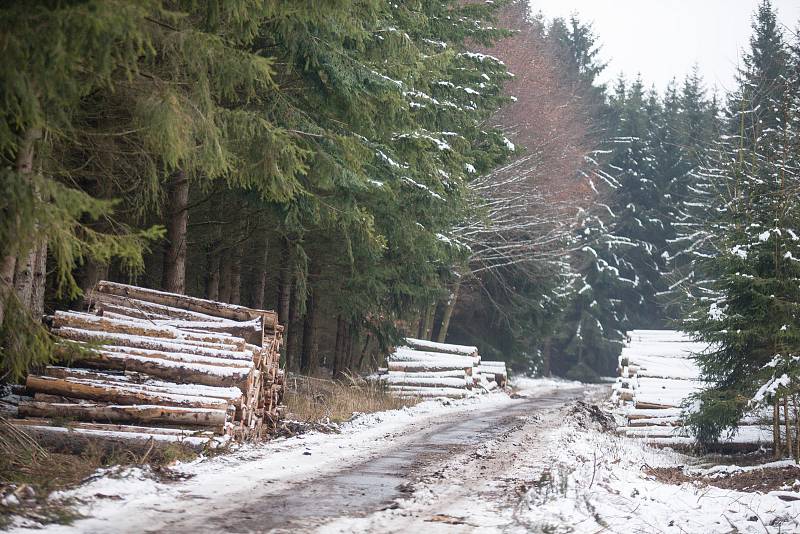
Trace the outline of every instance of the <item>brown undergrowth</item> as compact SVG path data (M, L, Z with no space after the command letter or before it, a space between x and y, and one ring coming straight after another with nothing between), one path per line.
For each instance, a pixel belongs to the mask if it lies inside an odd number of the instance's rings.
M149 466L155 474L170 475L165 468L176 461L193 459L197 454L189 448L176 444L161 447L147 446L130 448L117 444L111 444L88 440L77 447L68 440L42 442L18 427L13 426L0 416L0 528L5 528L13 515L41 523L68 523L79 517L74 511L69 500L49 498L52 492L75 487L99 469L115 466Z
M338 423L348 420L356 413L370 413L401 408L414 405L419 400L411 399L403 399L390 395L378 382L365 380L350 375L342 380L335 380L303 376L292 376L287 381L286 403L287 407L287 418L307 423L317 423L324 421Z
M792 489L797 490L795 483L800 477L800 467L796 466L770 467L759 469L714 476L699 476L687 474L682 467L657 468L649 467L645 468L646 473L663 482L677 485L689 482L696 483L705 486L712 486L720 488L745 492L759 492L764 493L772 491Z

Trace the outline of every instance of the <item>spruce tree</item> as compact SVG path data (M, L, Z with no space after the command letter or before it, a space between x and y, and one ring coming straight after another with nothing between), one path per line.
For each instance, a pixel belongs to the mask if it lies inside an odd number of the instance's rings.
M701 441L714 441L724 431L736 427L742 414L755 404L776 402L777 398L795 392L792 367L800 339L797 320L800 301L800 266L796 259L800 253L800 220L796 208L800 175L796 152L796 81L787 62L787 52L770 3L766 1L760 5L753 23L754 34L739 75L739 88L729 99L727 128L730 133L705 155L708 161L699 172L712 199L693 239L695 263L706 278L697 282L693 289L693 308L686 325L698 338L710 343L710 348L698 356L703 378L710 386L699 395L695 413L689 418ZM775 452L780 451L780 436L776 435Z

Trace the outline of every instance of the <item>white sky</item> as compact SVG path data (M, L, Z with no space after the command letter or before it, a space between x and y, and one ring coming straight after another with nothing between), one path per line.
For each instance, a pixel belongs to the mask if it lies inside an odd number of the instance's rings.
M674 76L680 81L697 62L709 89L729 90L733 87L735 70L741 50L747 46L751 31L751 18L760 1L756 0L531 0L534 11L541 11L548 19L559 16L567 18L576 11L583 22L591 22L601 45L601 55L608 66L603 75L603 81L615 80L622 71L628 79L641 74L646 86L654 85L662 90ZM772 0L786 34L795 33L800 19L800 0Z

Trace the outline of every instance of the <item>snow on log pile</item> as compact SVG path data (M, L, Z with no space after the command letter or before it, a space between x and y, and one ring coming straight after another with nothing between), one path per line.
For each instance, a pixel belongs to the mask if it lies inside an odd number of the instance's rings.
M504 362L482 362L477 347L447 344L410 338L406 338L406 346L397 348L388 358L388 371L382 378L391 392L399 396L416 397L443 397L460 398L504 387L507 380L507 372Z
M155 442L179 442L200 446L229 440L258 440L276 426L283 396L284 378L278 363L283 327L278 324L275 312L255 309L116 283L100 281L89 294L90 313L59 311L52 317L52 333L59 339L56 351L70 366L48 366L38 375L28 375L26 382L28 397L19 400L17 424L35 433L71 432L82 437ZM69 428L50 425L53 420L69 420Z
M619 357L618 378L613 386L611 399L626 419L626 425L618 428L619 432L631 437L644 438L653 443L665 445L692 445L696 440L683 425L683 410L690 396L703 388L703 382L699 379L700 371L691 356L707 349L707 344L693 341L688 335L677 331L665 330L635 330L629 333L628 340ZM722 441L727 445L741 445L771 443L773 431L757 426L755 419L744 419L736 434Z

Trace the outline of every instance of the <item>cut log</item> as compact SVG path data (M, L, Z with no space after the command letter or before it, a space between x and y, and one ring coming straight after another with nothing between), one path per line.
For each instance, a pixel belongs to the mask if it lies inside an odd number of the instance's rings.
M395 395L407 397L419 397L423 398L440 397L461 398L473 395L470 391L465 389L451 388L422 388L412 387L390 386L389 391Z
M240 389L236 387L217 387L194 384L180 384L154 379L146 375L135 373L121 373L97 372L83 369L48 366L44 371L44 375L56 378L97 381L111 384L122 387L180 395L208 397L222 399L234 404L242 400L243 395Z
M214 427L221 433L226 420L227 405L225 410L219 410L204 408L195 408L175 406L141 405L87 404L52 403L33 401L22 401L19 406L19 415L25 417L70 418L92 421L174 424L195 426Z
M26 386L31 391L77 399L82 399L126 405L147 404L188 407L193 408L204 408L218 410L227 410L229 405L228 400L208 397L184 395L135 388L96 381L72 379L63 379L43 376L29 375L26 381Z
M447 354L439 354L431 352L419 351L404 347L400 347L393 352L388 358L390 362L427 361L450 364L451 368L464 367L471 367L475 364L472 356L459 356Z
M236 321L224 319L219 319L215 321L200 321L180 319L171 319L165 316L164 318L146 319L152 324L158 326L172 327L185 332L201 332L227 334L233 337L244 339L247 343L261 346L263 333L262 318L260 317L250 321ZM103 317L120 320L125 320L131 317L114 311L103 312Z
M99 331L106 333L113 333L124 334L137 337L148 337L163 338L167 340L191 341L232 346L236 350L244 350L245 340L225 333L215 333L203 331L199 328L195 331L183 330L167 325L157 325L150 321L135 319L121 319L82 313L57 311L53 319L54 328L69 327L82 330ZM189 324L215 324L207 323L185 322Z
M460 367L449 364L432 361L421 361L395 362L389 361L388 365L389 371L410 372L415 372L419 371L424 372L432 372L451 371L457 369L471 376L472 374L472 367Z
M252 369L241 367L230 367L171 361L129 354L109 353L100 352L81 360L81 364L98 369L107 369L121 371L129 371L146 374L173 382L184 384L198 384L219 387L226 387L235 386L246 392L246 384L251 373Z
M215 436L214 431L202 428L196 428L188 429L184 428L152 427L129 425L98 423L74 421L69 421L67 428L73 430L94 430L110 432L123 432L146 433L161 435L181 437L193 437L210 439ZM8 422L20 427L37 426L47 426L51 424L50 419L30 418L24 419L16 419Z
M472 380L468 381L464 378L446 378L442 377L428 378L421 377L421 378L405 376L394 376L390 373L385 382L391 386L422 387L456 388L467 388L467 386L472 386Z
M128 297L153 303L200 313L216 317L241 321L246 321L254 319L260 316L264 319L264 327L274 330L277 324L277 314L270 311L249 309L243 306L228 304L215 301L159 291L105 281L101 281L96 285L95 290L100 293L111 294L124 297Z
M91 309L101 315L108 311L118 313L126 316L144 319L178 319L207 322L223 321L225 319L205 314L127 297L102 293L93 289L88 295L87 300L91 305Z
M218 436L214 438L164 434L153 432L148 428L146 432L132 432L109 430L75 428L59 426L31 425L26 425L21 428L27 433L34 436L37 441L45 445L51 445L58 450L69 450L76 454L85 450L90 444L99 442L111 448L118 448L122 446L126 449L137 446L143 454L152 447L161 448L174 444L180 444L198 450L218 448L227 442L227 438ZM17 420L12 420L11 423L20 426Z
M150 350L132 347L125 347L109 345L93 351L89 354L104 355L132 355L177 362L186 363L193 363L213 366L242 368L249 369L255 367L252 362L245 360L237 360L209 357L186 353L174 353ZM89 355L84 358L84 360L91 360L93 356Z
M417 350L440 353L468 356L474 356L478 354L478 347L439 343L431 341L412 338L406 338L405 342L408 347Z
M465 371L464 369L459 369L443 371L423 372L409 372L409 373L397 371L390 372L385 368L385 372L379 376L385 380L387 376L417 378L460 378L466 380L469 375Z
M52 332L57 336L67 340L90 343L132 347L165 352L193 354L210 357L237 360L252 360L253 355L249 351L237 350L233 345L211 344L187 341L167 341L157 338L152 338L77 329L69 327L55 328Z

